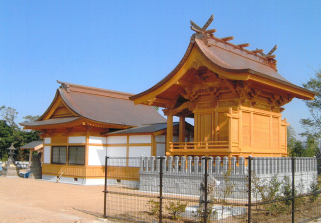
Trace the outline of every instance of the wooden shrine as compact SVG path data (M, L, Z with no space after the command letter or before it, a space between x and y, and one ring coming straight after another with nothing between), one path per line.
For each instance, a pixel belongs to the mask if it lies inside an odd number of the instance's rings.
M191 21L191 27L196 33L192 35L190 43L183 58L171 73L153 87L139 94L130 97L135 103L163 107L168 122L166 155L177 156L209 156L248 157L249 155L256 156L279 157L287 156L287 119L281 119L282 106L288 103L294 98L309 100L314 99L315 93L290 83L278 73L274 53L276 46L268 53L264 55L263 50L258 49L250 51L245 48L249 46L249 43L236 45L229 42L235 37L218 38L214 35L215 29L206 30L213 20L213 14L202 28ZM186 117L194 118L194 142L185 142L184 126ZM173 132L171 128L173 121L173 116L178 116L180 120L179 142L173 142Z

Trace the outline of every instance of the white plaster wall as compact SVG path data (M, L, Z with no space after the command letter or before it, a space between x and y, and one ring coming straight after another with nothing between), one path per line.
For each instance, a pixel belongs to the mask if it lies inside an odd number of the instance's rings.
M51 138L50 137L46 137L45 139L44 137L44 144L51 144Z
M119 147L107 147L107 156L112 157L127 157L127 147L125 146L121 146Z
M93 136L89 136L89 143L94 144L106 144L107 142L107 138L105 137L99 137Z
M132 135L134 136L129 136L129 143L151 143L151 135Z
M75 143L86 143L86 136L71 136L73 137L69 137L68 141L70 144Z
M109 159L108 160L108 166L126 166L127 164L127 158L126 160L127 154L127 147L107 147L107 156L111 158Z
M89 146L88 157L88 165L91 166L103 166L105 165L106 147L102 146Z
M151 156L151 146L130 146L129 149L129 156L127 157L141 157L143 155L144 157L149 156Z
M159 135L155 136L155 141L158 142L165 142L166 138L166 136L164 135Z
M107 136L107 144L127 144L127 136Z
M50 146L44 146L44 155L43 153L44 157L44 163L49 163L50 165L50 155L51 157L50 153L51 155L50 150Z
M165 156L165 149L166 145L164 144L157 143L156 152L156 156Z

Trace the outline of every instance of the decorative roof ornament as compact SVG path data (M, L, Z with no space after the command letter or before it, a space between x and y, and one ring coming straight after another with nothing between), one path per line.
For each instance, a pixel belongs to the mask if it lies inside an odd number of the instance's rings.
M210 24L211 24L214 19L213 13L211 16L202 28L201 28L191 20L190 21L191 25L191 29L196 32L198 33L202 33L204 35L206 33L211 34L217 31L215 30L217 29L214 29L206 30Z
M210 24L211 24L214 19L214 15L212 14L211 16L202 28L201 28L195 23L191 20L190 21L191 27L190 27L193 31L197 32L192 36L192 39L195 39L195 36L199 34L202 35L203 39L206 44L208 43L208 39L213 33L217 31L216 29L212 29L206 30Z
M271 55L276 51L277 47L277 45L276 45L268 52L270 53L264 54L262 50L262 52L259 52L259 54L269 59L272 59L276 57L275 55Z

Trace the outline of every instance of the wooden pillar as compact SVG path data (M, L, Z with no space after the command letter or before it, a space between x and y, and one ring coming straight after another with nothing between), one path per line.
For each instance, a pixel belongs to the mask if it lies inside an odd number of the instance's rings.
M29 169L31 165L32 155L32 149L30 149L29 158L29 162L28 167Z
M170 142L173 142L173 117L170 113L168 116L167 114L167 130L166 147L166 155L169 155L170 149Z
M179 118L179 142L185 142L185 117L181 116Z
M229 106L229 110L228 115L229 113L228 120L228 139L229 155L232 150L232 141L233 137L232 136L232 108L230 107Z

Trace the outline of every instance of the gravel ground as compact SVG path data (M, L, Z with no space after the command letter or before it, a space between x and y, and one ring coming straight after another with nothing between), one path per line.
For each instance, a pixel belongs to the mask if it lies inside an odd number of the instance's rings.
M20 177L8 177L0 176L0 222L5 223L10 222L26 222L30 223L41 222L75 222L79 223L106 222L99 218L103 215L103 186L83 186L66 184L50 182L39 180L19 178Z

